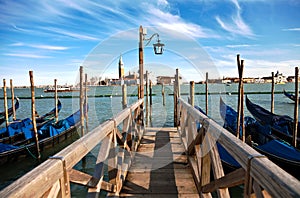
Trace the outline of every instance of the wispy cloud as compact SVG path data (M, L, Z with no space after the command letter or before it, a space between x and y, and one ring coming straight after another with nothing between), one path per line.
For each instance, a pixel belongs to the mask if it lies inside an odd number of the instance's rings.
M19 53L5 53L2 55L9 56L17 57L30 58L38 59L45 58L51 58L51 56L46 56L33 54Z
M175 31L179 31L184 34L188 35L194 38L211 38L218 37L214 34L213 34L211 30L204 28L197 24L187 22L184 20L178 15L174 15L168 12L164 12L161 10L155 7L151 6L152 7L149 7L148 11L150 18L146 19L149 24L151 25L160 26L160 27Z
M93 36L86 35L78 33L67 31L63 29L47 27L43 27L45 28L41 28L48 31L53 32L57 34L62 35L76 39L82 40L99 41L100 39Z
M281 29L284 31L300 31L300 28L289 28L287 29Z
M245 48L249 47L258 46L256 45L242 44L238 45L226 45L227 48Z
M28 45L31 47L41 49L52 50L56 50L60 51L61 50L66 50L70 48L68 47L58 46L44 45Z
M51 50L58 51L66 50L70 49L69 47L61 46L44 45L31 44L27 44L20 42L16 42L18 43L13 43L8 46L21 47L29 47L39 49Z
M241 16L242 9L241 8L237 0L232 0L232 3L236 6L237 12L235 16L231 16L231 21L226 21L226 22L219 17L221 16L216 16L215 18L216 20L223 29L233 34L242 35L242 36L251 37L255 36L250 27L246 24Z

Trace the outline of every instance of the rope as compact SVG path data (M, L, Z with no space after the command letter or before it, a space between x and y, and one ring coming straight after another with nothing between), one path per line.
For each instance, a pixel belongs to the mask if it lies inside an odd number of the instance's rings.
M31 156L32 157L35 159L37 159L35 155L33 155L33 154L28 148L26 144L25 147L28 152Z

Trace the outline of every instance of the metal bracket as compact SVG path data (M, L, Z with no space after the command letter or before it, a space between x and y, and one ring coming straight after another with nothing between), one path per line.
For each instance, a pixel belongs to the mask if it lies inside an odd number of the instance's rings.
M248 156L247 164L247 168L246 173L245 182L244 197L249 197L249 196L251 192L252 183L250 175L251 167L251 161L255 158L267 158L266 156L261 154L256 154L258 155L252 155Z
M62 162L63 170L64 180L65 190L65 194L69 194L69 190L68 192L69 186L68 177L67 173L66 164L64 157L60 156L49 156L49 159L56 159L61 161Z

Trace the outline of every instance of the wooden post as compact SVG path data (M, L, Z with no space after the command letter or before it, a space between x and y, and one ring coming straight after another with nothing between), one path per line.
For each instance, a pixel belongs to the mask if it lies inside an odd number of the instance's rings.
M238 108L237 127L236 136L239 137L239 136L240 125L242 128L242 137L240 137L244 141L245 141L244 124L244 118L243 97L244 93L243 86L243 74L244 64L244 60L240 60L240 56L238 53L237 57L237 61L239 77L238 95Z
M150 79L150 108L152 105L152 81ZM150 111L151 113L151 110Z
M297 140L298 124L298 114L299 98L299 90L298 86L299 80L299 71L298 67L295 67L295 100L294 117L294 125L293 140L293 144L292 144L295 148L297 145Z
M176 80L177 82L177 78L176 75L178 74L175 74L175 80L173 86L174 106L174 127L178 126L177 125L177 99L178 101L177 94L177 84Z
M271 94L271 112L274 113L274 91L275 87L274 76L274 72L272 72L272 79Z
M149 115L149 99L148 101L149 96L148 81L148 72L146 69L146 124L148 127Z
M194 106L194 89L195 85L194 81L190 81L190 102L191 106L195 107Z
M14 96L15 98L14 93L13 81L14 80L10 79L10 83L11 93L11 99L13 114L13 119L15 122L16 118L16 111L14 103Z
M123 109L127 108L127 87L125 83L122 85L122 103Z
M6 126L7 128L9 124L8 117L8 110L7 97L6 82L5 78L4 80L3 78L3 88L4 102L5 114L5 118Z
M32 103L31 107L32 119L33 129L35 136L36 147L37 153L37 158L39 161L41 157L40 153L39 142L37 130L36 121L36 117L35 113L36 115L35 102L35 91L33 75L33 71L29 71L30 80L31 90L31 105Z
M81 137L85 136L84 135L84 106L83 108L84 104L84 97L83 82L83 66L80 66L80 119L81 123L80 121L81 125Z
M139 88L140 86L139 93L139 99L144 98L144 74L143 69L144 71L143 64L143 55L144 57L143 52L143 30L142 26L140 26L139 31L139 76L140 84Z
M152 103L153 105L152 98L152 82L150 79L150 84L149 82L150 86L150 89L149 87L150 91L150 107L149 111L150 115L149 113L149 118L150 126L152 126Z
M180 82L179 71L177 67L176 72L175 78L174 95L174 126L177 127L179 123L178 116L178 100L180 97Z
M176 71L176 75L177 81L176 79L177 85L177 97L180 98L180 92L181 94L180 89L180 81L179 70L177 67Z
M206 104L205 102L206 106L206 115L208 115L208 72L206 72L206 84L205 82L206 86L205 85L206 89L206 93L205 91L206 94L206 98L205 96Z
M87 89L88 91L87 84L87 74L85 74L85 92L84 96L85 94L84 105L84 112L85 116L84 116L85 118L86 132L87 134L89 130L88 129L88 110L87 112L88 106L88 100Z
M57 85L57 79L54 79L55 94L55 122L58 122L58 100Z
M163 82L162 85L162 96L163 102L163 106L165 106L165 88ZM174 93L175 93L175 92L174 91Z

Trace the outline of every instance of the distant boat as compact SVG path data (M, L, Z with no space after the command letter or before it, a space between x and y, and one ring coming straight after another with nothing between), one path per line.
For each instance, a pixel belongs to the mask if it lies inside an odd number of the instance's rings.
M271 128L268 126L264 126L259 123L252 117L246 116L244 119L245 124L246 142L256 150L261 153L265 155L276 163L284 168L288 171L299 175L297 171L300 167L300 151L289 144L283 141L275 136L271 134ZM224 121L224 128L235 134L237 127L237 112L232 108L224 103L224 102L220 97L220 114Z
M63 86L65 87L59 87L57 88L57 92L71 92L80 91L80 90L79 88L75 88L67 86ZM49 87L46 89L44 89L44 92L55 92L55 87Z
M80 109L66 118L56 123L48 123L42 126L38 131L39 143L41 151L45 150L49 148L53 147L66 141L66 140L76 136L78 139L77 128L80 123ZM36 146L34 138L26 139L26 142L22 144L6 144L0 143L0 165L12 161L16 161L22 159L26 156L36 154Z
M246 96L246 104L247 108L249 111L258 122L263 125L267 125L271 127L272 131L273 134L284 140L288 142L292 142L293 138L293 131L294 119L286 115L277 115L269 111L258 105L253 103ZM300 137L300 123L298 123L297 142L297 146L299 149Z
M284 89L283 91L284 95L290 99L295 102L296 98L294 94L287 93ZM299 101L300 101L300 100L299 99Z
M5 111L1 112L0 113L0 125L5 122L5 118L6 120L5 115ZM13 107L12 107L8 109L8 117L10 117L13 113ZM19 107L19 100L20 99L16 98L15 109L16 111Z

